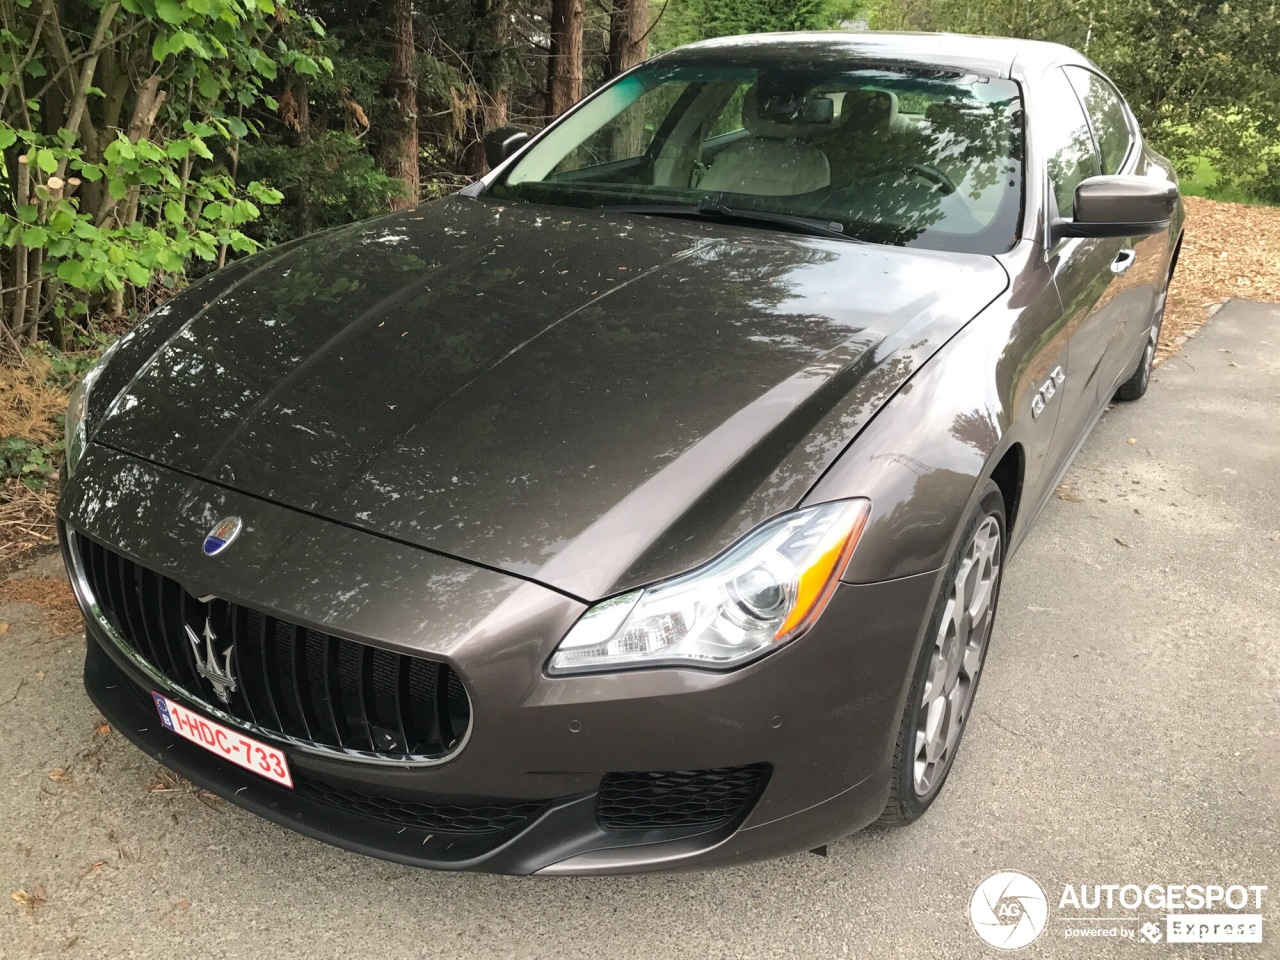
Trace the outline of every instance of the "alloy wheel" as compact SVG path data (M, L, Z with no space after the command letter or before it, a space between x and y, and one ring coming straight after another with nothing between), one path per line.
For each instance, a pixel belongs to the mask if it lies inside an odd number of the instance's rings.
M1002 532L997 516L989 515L981 522L967 545L947 590L947 599L926 676L916 727L913 777L915 794L922 799L937 790L951 765L968 715L993 623L1003 555Z
M1155 355L1157 350L1168 293L1167 285L1159 297L1154 315L1154 319L1149 331L1148 341L1142 358L1143 382L1144 391L1153 368Z
M1145 391L1148 384L1153 366L1155 352L1154 333L1153 338L1149 339L1144 351L1140 367L1141 375L1141 389Z

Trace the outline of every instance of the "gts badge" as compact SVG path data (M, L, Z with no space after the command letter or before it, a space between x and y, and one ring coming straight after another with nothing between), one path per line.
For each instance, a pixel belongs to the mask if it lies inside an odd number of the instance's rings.
M1049 378L1044 383L1033 398L1031 406L1033 419L1038 418L1045 408L1048 402L1053 398L1065 379L1065 374L1059 365L1052 372Z

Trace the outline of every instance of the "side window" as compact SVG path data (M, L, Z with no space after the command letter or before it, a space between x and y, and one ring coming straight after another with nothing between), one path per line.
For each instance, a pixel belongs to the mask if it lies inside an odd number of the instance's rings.
M599 165L641 157L648 150L660 128L687 87L687 83L663 83L643 93L618 114L585 139L552 169L551 176L568 174Z
M722 108L706 134L706 140L711 140L717 137L743 130L742 108L746 93L751 84L741 84L733 92Z
M1046 145L1048 173L1059 216L1070 218L1073 210L1075 188L1083 179L1100 174L1099 157L1081 104L1062 69L1054 69L1044 75L1036 108L1042 130L1041 139Z
M1119 172L1130 147L1131 135L1125 108L1119 94L1112 85L1098 74L1080 67L1065 67L1067 74L1085 108L1101 155L1102 170L1103 174L1115 174Z

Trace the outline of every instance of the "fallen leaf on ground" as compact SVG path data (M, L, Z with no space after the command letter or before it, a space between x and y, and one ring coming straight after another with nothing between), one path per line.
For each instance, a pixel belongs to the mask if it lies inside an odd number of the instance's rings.
M54 768L47 773L48 779L56 783L64 783L71 782L72 778L68 771L62 768Z
M1187 215L1182 247L1171 286L1157 356L1162 359L1176 352L1181 343L1208 319L1213 309L1227 299L1235 298L1269 302L1280 301L1280 258L1275 255L1280 242L1280 208L1221 202L1194 197L1184 199Z
M15 903L33 913L48 902L42 885L36 885L32 893L20 889L15 891L11 894L11 898Z

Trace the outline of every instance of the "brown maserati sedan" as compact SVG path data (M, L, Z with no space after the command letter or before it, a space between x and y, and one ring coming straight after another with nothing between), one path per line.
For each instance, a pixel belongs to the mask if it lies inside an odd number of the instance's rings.
M493 172L455 196L251 256L191 287L122 339L76 390L67 419L67 476L59 512L66 557L87 624L86 688L106 718L147 753L204 788L296 831L377 857L434 868L565 875L699 868L815 848L870 823L908 824L935 802L955 761L987 652L1004 569L1105 406L1145 392L1184 219L1171 165L1148 147L1120 91L1084 57L1062 46L1008 39L891 34L792 34L722 39L680 48L626 72L533 137L508 127L487 138Z

